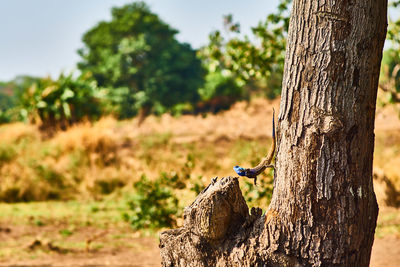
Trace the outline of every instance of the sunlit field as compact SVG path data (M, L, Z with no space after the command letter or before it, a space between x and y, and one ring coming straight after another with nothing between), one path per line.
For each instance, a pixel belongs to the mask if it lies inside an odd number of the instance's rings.
M279 99L273 102L262 99L255 99L248 104L244 102L238 103L230 110L217 115L197 116L186 115L176 118L166 115L159 117L150 117L138 128L136 119L117 121L109 116L93 124L85 123L57 133L51 137L43 137L41 132L33 125L18 123L3 125L0 129L1 188L0 195L3 202L13 202L0 204L0 259L5 265L12 262L45 263L61 259L72 264L100 263L106 259L116 264L135 255L145 264L157 266L160 262L157 244L157 233L164 227L155 223L157 216L136 210L151 208L138 200L137 196L145 198L147 193L168 190L176 201L176 208L169 217L174 227L182 224L181 214L183 210L208 183L213 177L234 175L232 167L237 164L248 166L254 165L266 154L271 143L271 131L272 107L279 110ZM397 207L400 203L400 179L396 171L400 158L400 122L392 106L378 109L376 125L375 174L375 188L380 206L380 212L376 234L377 244L384 244L388 238L400 244L400 215ZM259 178L259 186L255 187L250 180L243 178L240 183L249 206L259 206L265 211L272 192L272 172L268 172ZM171 204L162 199L156 199L165 208ZM143 190L148 185L153 191Z
M326 3L323 8L312 2L308 11L298 11L307 6L288 0L219 3L210 1L94 1L35 1L1 1L0 32L5 37L0 44L0 235L0 266L161 266L160 247L165 262L163 231L183 227L183 212L211 182L224 177L237 176L233 166L254 167L264 158L276 140L277 164L278 192L263 225L257 209L249 217L244 207L237 222L211 206L216 221L231 224L221 235L215 235L202 246L203 235L194 247L224 248L204 255L224 253L235 246L229 244L231 235L241 243L236 256L246 250L249 243L255 254L245 253L250 262L256 262L252 255L262 256L261 260L318 264L368 260L376 211L375 201L370 193L370 161L363 162L361 155L370 160L372 151L372 122L377 85L373 179L379 210L370 266L400 266L400 38L399 0L389 1L387 32L385 26L386 8L355 7L352 3L344 3L345 8L336 11L336 3ZM258 176L257 186L251 178L239 177L240 190L249 208L260 207L264 213L268 209L274 189L274 168L269 167ZM276 247L267 245L271 258L260 240L276 231ZM296 135L297 144L285 141L289 130ZM243 171L251 177L266 166ZM365 28L364 23L349 23L357 19L374 22ZM281 93L285 100L279 117ZM282 233L287 240L302 240L282 243ZM235 207L223 211L238 212ZM275 128L277 140L271 138Z

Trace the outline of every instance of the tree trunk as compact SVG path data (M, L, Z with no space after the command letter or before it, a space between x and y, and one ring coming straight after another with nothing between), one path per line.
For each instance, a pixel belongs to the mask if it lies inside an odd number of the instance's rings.
M278 122L276 165L273 198L264 217L256 209L252 215L246 215L243 208L237 217L238 201L237 189L227 192L226 187L235 188L236 179L227 178L211 186L185 212L185 226L180 229L163 232L160 237L161 254L164 266L263 266L368 266L374 237L378 208L372 184L372 165L374 142L374 123L377 89L382 51L386 33L387 1L333 0L323 1L295 0L293 4L287 46L280 112ZM210 238L210 233L219 238Z
M269 211L276 212L281 226L280 241L280 250L298 258L300 262L319 266L335 264L354 266L367 266L369 262L378 211L372 180L372 165L374 142L374 122L377 90L382 50L386 34L386 20L387 4L385 0L371 1L346 1L329 1L324 5L316 3L321 1L294 1L285 65L285 70L279 119L277 165L275 189Z

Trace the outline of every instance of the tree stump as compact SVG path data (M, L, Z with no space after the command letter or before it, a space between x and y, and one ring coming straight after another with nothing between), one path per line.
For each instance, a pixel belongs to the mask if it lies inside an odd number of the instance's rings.
M252 208L250 213L239 187L238 177L226 177L218 181L214 180L196 199L184 212L184 224L182 228L164 231L160 235L160 247L163 266L261 266L267 264L281 266L288 266L288 259L277 255L267 257L267 253L273 250L264 250L268 244L262 241L266 240L264 230L265 216L261 215L261 208Z

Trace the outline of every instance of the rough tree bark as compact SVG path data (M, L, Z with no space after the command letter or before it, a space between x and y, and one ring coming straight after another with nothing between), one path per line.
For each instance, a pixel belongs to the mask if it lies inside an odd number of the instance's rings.
M163 232L160 236L160 247L164 266L347 266L368 266L374 237L378 208L372 184L372 165L374 142L374 123L377 88L382 51L386 33L387 0L329 0L325 1L295 0L293 4L287 46L278 128L276 166L273 197L265 215L261 217L260 210L255 209L250 216L239 189L237 179L229 177L210 185L185 212L185 224L183 228Z

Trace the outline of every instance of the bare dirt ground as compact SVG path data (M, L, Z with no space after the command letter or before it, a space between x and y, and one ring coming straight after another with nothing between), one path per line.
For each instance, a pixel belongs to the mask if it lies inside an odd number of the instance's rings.
M156 266L161 266L161 257L160 257L157 243L152 240L141 239L136 241L142 243L142 245L151 242L145 251L134 251L127 249L120 249L117 251L85 252L69 253L65 254L49 253L44 257L39 259L11 260L4 263L0 263L0 266L58 266L62 267L67 266L128 266L147 266L151 267Z
M132 231L129 226L118 223L108 225L75 224L71 229L71 223L65 223L62 218L50 222L45 219L20 222L14 217L13 221L5 219L0 220L0 266L161 266L157 235L143 237ZM165 115L160 118L150 117L138 130L135 120L120 127L119 132L120 136L145 134L147 132L171 132L176 142L216 141L220 138L233 139L242 138L246 140L250 139L269 137L271 132L271 125L272 105L278 113L279 101L270 102L258 99L249 106L244 103L239 103L233 109L218 115L210 115L205 118L198 116L183 116L178 119ZM400 209L384 207L384 202L380 201L380 209L377 232L372 251L371 266L400 266ZM397 116L390 108L377 112L376 127L377 133L400 130L400 121ZM378 201L384 197L378 194ZM242 122L238 128L238 121ZM17 249L18 256L14 253Z
M13 225L5 226L3 223L0 227L0 242L9 244L9 250L18 250L18 253L10 253L11 258L3 257L0 261L0 266L160 266L161 259L159 254L158 245L158 239L155 237L140 237L135 234L127 227L110 227L106 229L100 229L97 227L82 227L74 229L74 233L67 237L62 237L59 233L66 229L63 225L56 222L45 226ZM3 248L3 254L8 253Z
M0 262L0 266L150 266L161 266L161 260L158 245L158 239L155 237L135 237L128 228L109 229L103 234L104 230L99 230L98 228L86 227L76 230L76 233L61 244L60 242L52 242L45 238L37 237L39 236L52 235L65 228L61 225L41 226L5 226L3 223L0 227L0 242L15 242L17 247L9 249L16 249L20 250L20 258L3 258ZM396 267L400 265L400 236L392 235L386 235L383 237L376 237L373 247L370 266L377 267L383 266L388 267ZM400 209L393 209L387 210L385 209L381 212L380 217L393 216L393 213L400 213ZM87 249L86 244L87 238L82 239L82 237L94 237L99 236ZM115 237L120 236L117 244L115 244ZM68 244L78 244L75 246L64 247ZM23 246L18 244L23 240Z
M372 251L370 266L373 267L396 267L400 266L400 237L388 236L387 237L375 239Z

